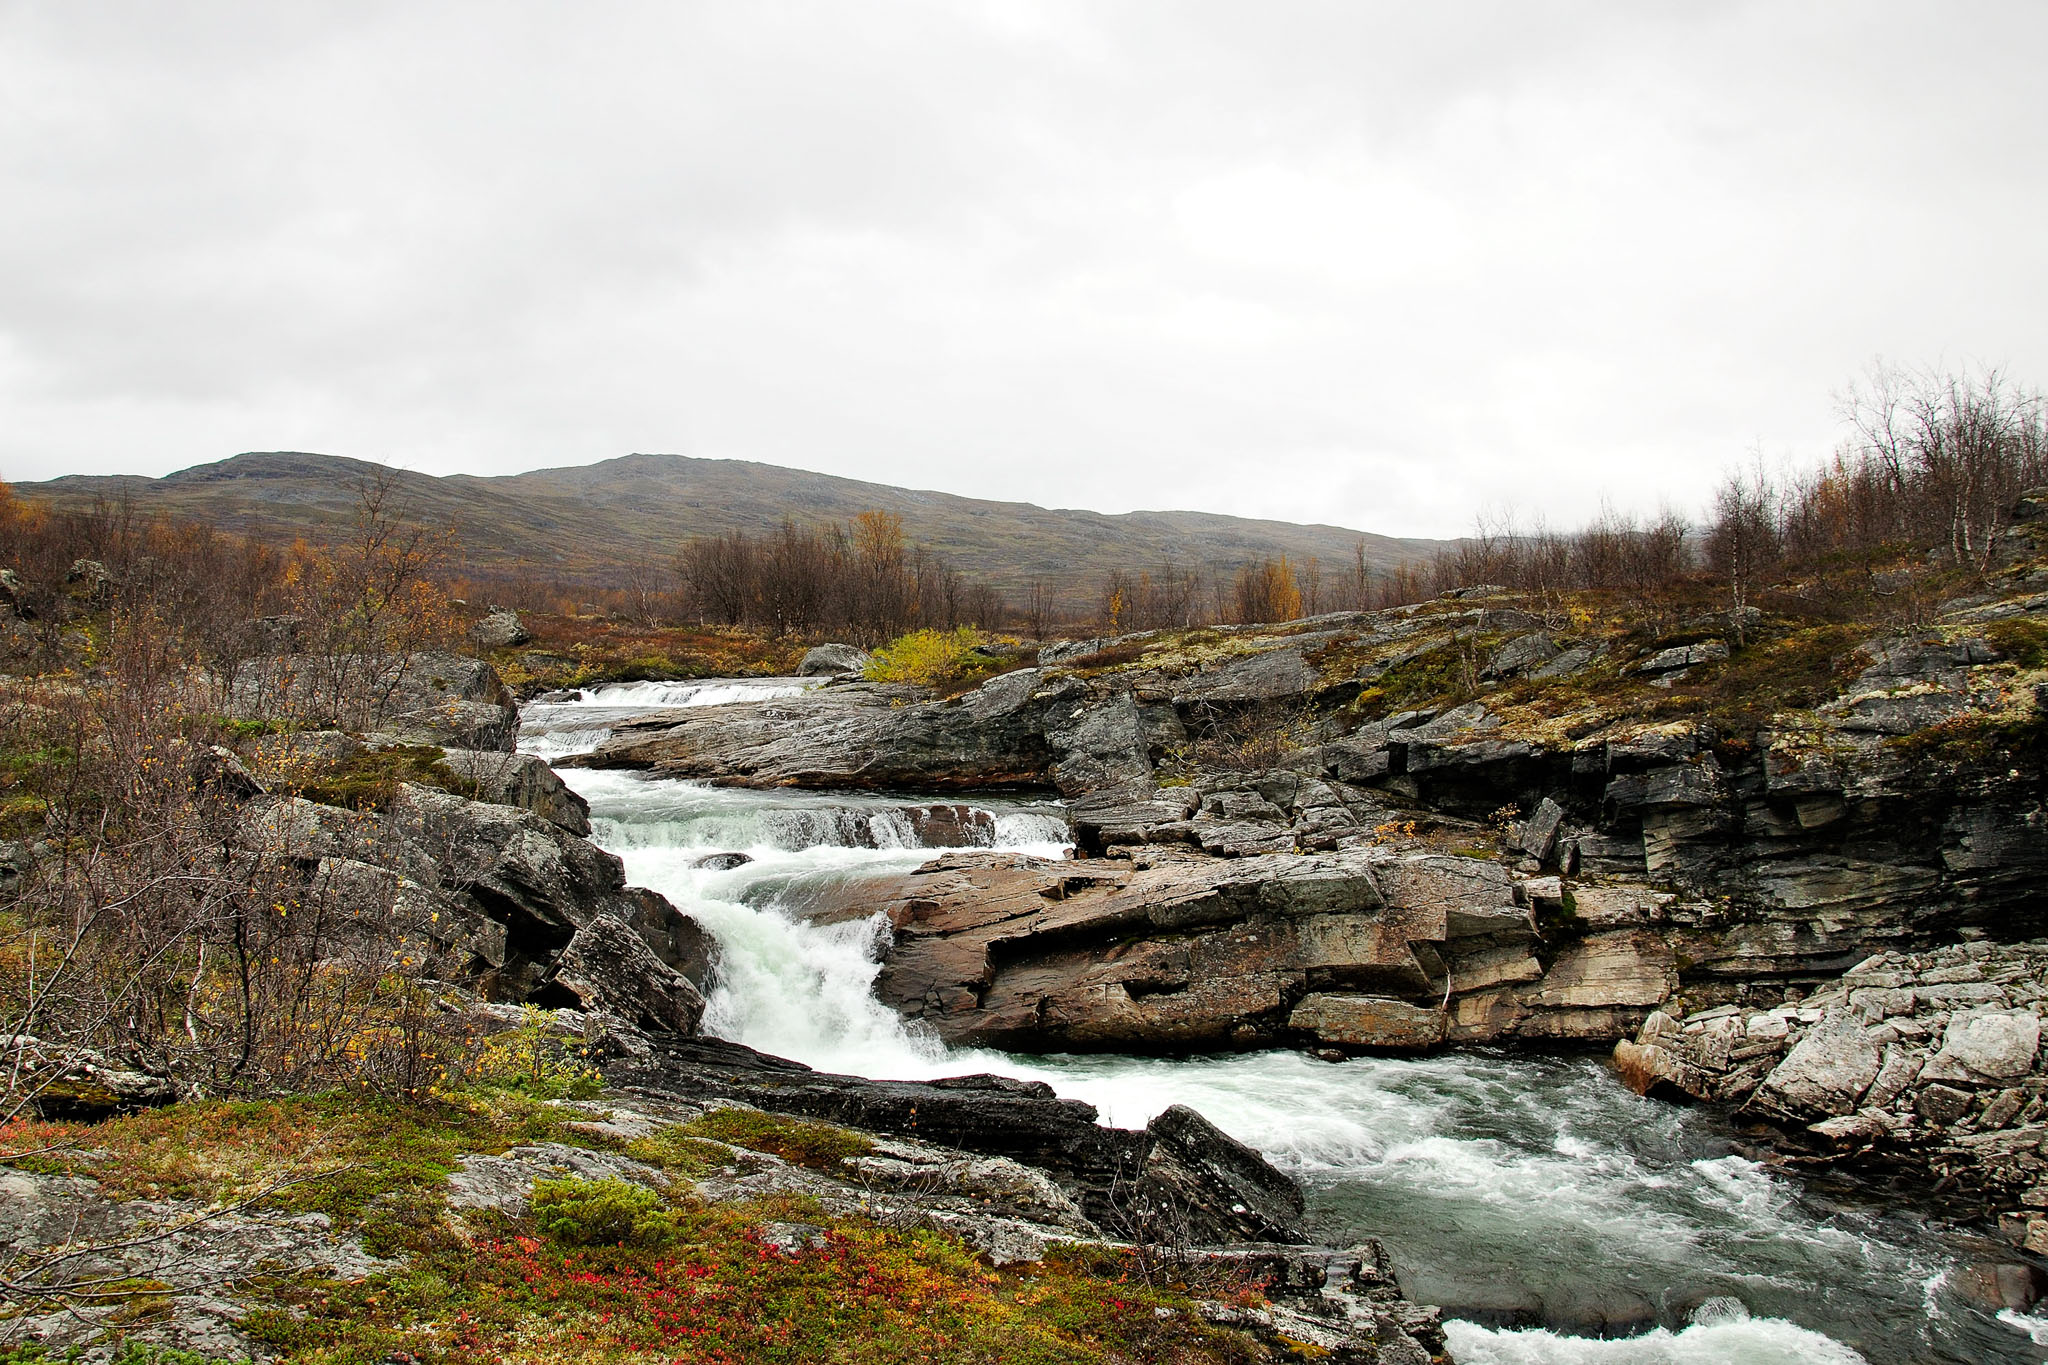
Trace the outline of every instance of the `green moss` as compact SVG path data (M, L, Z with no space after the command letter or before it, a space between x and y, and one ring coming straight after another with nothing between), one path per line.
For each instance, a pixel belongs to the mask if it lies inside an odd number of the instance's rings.
M447 1179L465 1153L499 1153L524 1141L582 1141L567 1122L575 1117L532 1101L457 1093L440 1102L406 1106L350 1094L280 1100L181 1104L92 1124L21 1124L8 1131L0 1149L62 1149L34 1159L41 1170L94 1177L111 1197L233 1202L273 1189L265 1205L295 1213L322 1212L343 1226L361 1227L371 1248L385 1255L412 1243L421 1231L438 1222Z
M298 794L309 801L356 810L384 810L395 797L399 786L406 783L428 785L474 799L479 793L479 784L448 767L442 749L428 745L398 745L385 748L363 750L318 772L299 787Z
M728 1149L704 1138L690 1136L677 1127L666 1127L647 1137L633 1140L626 1145L627 1155L659 1167L671 1174L693 1179L725 1165L729 1158Z
M1362 715L1377 716L1429 706L1447 707L1456 705L1473 695L1478 665L1488 651L1478 642L1446 639L1383 669L1361 690L1352 705Z
M768 1153L799 1165L827 1171L837 1171L845 1159L866 1154L874 1148L871 1139L839 1127L746 1109L722 1108L676 1130L679 1136L708 1138L735 1146Z
M2048 622L2015 619L1995 623L1984 630L1984 637L2008 660L2024 671L2048 667Z
M1867 626L1822 624L1759 639L1732 652L1728 659L1702 671L1698 682L1690 688L1681 683L1678 695L1697 698L1708 719L1727 732L1747 735L1765 727L1776 713L1810 708L1834 696L1868 663L1855 653L1855 646L1870 634Z
M2021 716L1968 715L1885 741L1886 747L1912 767L1934 766L1952 775L1995 782L2016 780L2038 783L2048 774L2048 716L2035 709Z

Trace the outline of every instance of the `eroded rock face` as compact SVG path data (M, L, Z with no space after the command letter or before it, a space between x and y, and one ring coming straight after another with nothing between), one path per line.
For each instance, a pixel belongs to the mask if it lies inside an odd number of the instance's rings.
M953 854L901 876L869 883L809 912L823 922L884 913L894 938L876 982L878 996L955 1044L1080 1050L1234 1048L1294 1041L1362 1050L1406 1050L1518 1036L1612 1040L1626 1035L1670 993L1676 977L1671 949L1648 929L1586 934L1570 926L1548 943L1537 933L1528 892L1499 864L1479 859L1368 848L1337 853L1216 859L1189 851L1145 859L1047 860L1001 854Z
M521 1001L553 982L574 939L597 920L612 974L625 973L636 983L607 989L594 959L556 988L554 993L656 1028L693 1028L714 969L715 944L699 925L653 891L627 886L620 860L554 821L521 806L476 801L435 789L406 783L385 812L345 810L301 799L259 795L246 799L238 815L237 842L252 854L294 862L305 868L307 905L329 910L337 945L367 934L396 932L405 951L438 978L472 984L492 1000ZM524 764L500 764L503 755L486 753L478 761L491 771L518 776ZM616 939L615 925L638 940L653 964ZM585 938L586 955L600 951L597 938Z
M1061 1198L1032 1197L1034 1203L1078 1208L1092 1224L1120 1235L1193 1246L1252 1241L1300 1243L1295 1225L1305 1205L1293 1180L1191 1110L1176 1105L1141 1131L1101 1127L1090 1104L1057 1098L1048 1085L991 1076L968 1076L933 1082L875 1081L820 1072L719 1040L656 1037L649 1056L622 1058L606 1068L614 1082L685 1101L732 1100L780 1113L796 1114L1020 1163L1053 1178Z

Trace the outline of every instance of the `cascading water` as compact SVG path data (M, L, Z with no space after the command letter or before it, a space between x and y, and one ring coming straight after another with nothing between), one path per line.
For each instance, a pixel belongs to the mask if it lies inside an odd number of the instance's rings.
M523 709L521 748L547 760L592 750L607 737L613 724L654 710L770 700L798 695L820 684L813 680L790 678L761 678L622 683L578 690L572 699L530 703Z
M1970 1297L1972 1239L1908 1212L1832 1203L1738 1155L1720 1117L1632 1096L1594 1058L1531 1058L1473 1052L1416 1060L1362 1058L1331 1065L1289 1051L1181 1061L1123 1057L1028 1057L944 1049L874 999L876 924L812 925L802 907L877 874L907 871L950 846L1059 855L1068 831L1057 807L1026 801L772 792L702 786L613 771L568 769L562 775L591 802L595 840L623 857L631 880L660 890L719 939L721 973L705 1019L707 1031L829 1070L900 1079L989 1071L1042 1080L1097 1106L1106 1122L1136 1127L1173 1102L1189 1104L1296 1175L1309 1193L1313 1232L1337 1244L1371 1234L1387 1243L1413 1296L1449 1305L1453 1351L1464 1365L1769 1365L1778 1362L2044 1361L2048 1323L1982 1308ZM521 747L549 758L595 746L617 721L652 708L788 695L793 679L634 686L695 691L597 694L527 711ZM1546 1330L1488 1326L1537 1320Z
M827 927L810 925L794 913L815 898L876 874L909 871L934 856L934 846L919 839L918 828L943 830L951 845L1060 856L1067 826L1058 810L1020 802L975 804L762 792L647 779L615 771L571 769L564 774L591 803L594 840L622 857L630 880L661 891L715 935L721 947L719 981L710 998L704 1027L717 1035L830 1070L910 1079L985 1068L999 1058L966 1059L906 1030L898 1016L873 998L875 924L863 921Z

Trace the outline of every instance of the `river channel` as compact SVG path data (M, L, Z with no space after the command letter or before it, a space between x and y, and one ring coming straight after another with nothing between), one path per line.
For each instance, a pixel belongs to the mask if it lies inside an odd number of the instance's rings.
M1984 1239L1910 1209L1832 1197L1744 1157L1723 1114L1639 1098L1618 1084L1599 1057L1472 1051L1419 1059L1360 1058L1332 1064L1287 1050L1187 1060L1118 1056L1030 1056L946 1048L913 1032L871 996L878 928L871 922L812 927L797 913L811 896L849 880L911 869L935 855L906 811L940 798L719 789L618 771L565 768L562 776L591 803L595 841L623 858L630 881L657 889L716 936L722 955L705 1031L827 1070L890 1079L989 1071L1048 1081L1063 1095L1095 1103L1105 1123L1138 1127L1173 1102L1190 1105L1300 1179L1310 1198L1310 1231L1335 1245L1374 1235L1387 1244L1411 1298L1445 1305L1452 1351L1463 1365L1772 1365L1776 1362L2043 1362L2048 1356L2048 1322L1985 1306L1988 1267L2011 1257ZM591 748L620 720L656 709L791 696L806 684L784 679L623 685L525 709L521 748L551 760ZM944 836L990 848L1060 857L1068 839L1063 811L1049 800L974 798L975 817ZM698 866L711 853L747 854L738 867Z

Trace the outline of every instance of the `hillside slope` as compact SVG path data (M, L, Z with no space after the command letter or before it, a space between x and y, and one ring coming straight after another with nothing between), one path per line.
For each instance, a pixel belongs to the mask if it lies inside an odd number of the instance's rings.
M1247 559L1283 552L1299 562L1313 555L1324 564L1326 581L1348 568L1361 541L1369 565L1380 570L1427 557L1443 542L1376 535L1327 525L1301 525L1189 511L1149 511L1117 515L966 498L742 461L636 454L588 465L501 476L437 476L399 471L398 486L416 516L455 528L468 572L487 577L527 566L598 587L629 563L665 563L687 537L732 530L765 531L789 515L801 523L843 522L870 508L899 514L911 536L1013 597L1041 577L1067 595L1089 593L1112 567L1140 571L1170 560L1195 561L1211 574L1228 575ZM381 467L344 457L292 452L247 453L153 479L136 476L73 476L18 486L21 493L73 509L127 497L143 510L162 510L238 530L318 537L347 520L356 486Z

